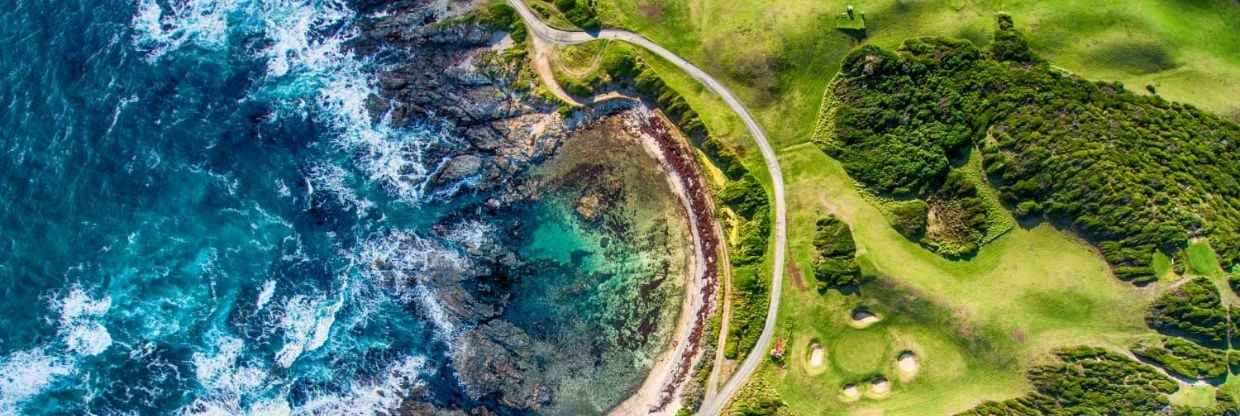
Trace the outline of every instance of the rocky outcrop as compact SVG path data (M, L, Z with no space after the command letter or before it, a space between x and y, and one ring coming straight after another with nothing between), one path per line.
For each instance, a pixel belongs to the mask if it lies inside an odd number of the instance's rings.
M447 2L449 9L435 9L429 1L406 1L368 6L385 11L364 23L355 47L358 53L370 55L385 63L375 79L376 93L365 101L372 118L398 129L420 129L423 123L437 123L432 130L453 136L424 153L437 160L426 184L430 194L468 193L479 200L442 220L435 229L437 250L465 252L471 261L459 262L442 255L410 267L377 261L371 264L398 287L413 287L414 311L434 323L450 362L436 376L450 379L457 390L446 392L426 387L411 392L402 411L406 414L503 415L545 411L561 398L556 383L566 376L582 377L579 365L562 362L567 355L589 367L614 357L612 366L632 365L614 352L593 344L589 336L574 338L570 354L564 355L565 346L532 335L503 317L514 280L539 264L529 264L508 247L507 238L528 225L501 219L505 211L540 197L551 187L530 175L530 168L550 158L583 127L591 126L603 116L624 110L632 104L619 100L562 115L558 106L515 86L525 63L507 60L492 46L497 38L493 29L461 19L451 24L443 23L460 10L462 2ZM583 169L564 181L594 187L572 198L573 210L583 221L618 235L628 233L627 225L607 213L610 202L617 199L617 184L594 183L608 176ZM650 335L653 320L652 305L633 305L628 315L643 317L638 327L613 331L620 340L608 340L627 348L656 342ZM425 251L427 242L410 238L399 249ZM492 228L470 235L480 217Z

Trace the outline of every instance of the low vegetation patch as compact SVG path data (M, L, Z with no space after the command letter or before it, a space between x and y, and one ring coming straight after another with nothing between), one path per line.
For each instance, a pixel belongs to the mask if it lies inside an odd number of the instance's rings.
M1140 341L1131 348L1132 352L1139 357L1155 364L1179 376L1191 379L1208 380L1218 380L1226 377L1229 372L1227 352L1219 350L1203 347L1192 342L1175 337L1164 337L1160 339Z
M1142 284L1157 280L1151 261L1156 250L1176 256L1195 238L1208 238L1224 266L1240 260L1240 163L1240 126L1192 107L1130 92L1117 83L1092 82L1056 70L1035 55L1007 16L1001 16L992 44L985 51L966 41L932 38L910 39L894 53L869 44L849 54L828 98L838 104L817 136L821 149L842 162L849 174L877 194L931 200L952 182L953 166L976 150L982 153L984 170L1004 200L1020 218L1048 220L1074 228L1100 248L1118 278ZM961 226L943 236L956 243L967 235L975 216L959 215ZM918 227L895 225L911 232Z
M859 285L861 276L860 269L855 258L856 246L849 226L834 216L828 216L817 220L813 244L816 250L813 265L814 275L819 284L819 291L824 292L829 288L838 288Z
M1131 74L1141 75L1155 73L1173 69L1178 66L1171 54L1160 44L1148 41L1123 41L1103 45L1096 48L1090 58L1106 62L1111 66Z
M731 359L737 358L739 354L752 348L761 332L769 303L769 284L763 273L762 261L767 248L771 225L770 210L765 190L752 175L747 175L740 180L732 182L719 193L720 199L740 215L742 219L739 238L729 251L734 276L733 315L724 355Z
M975 185L967 180L961 171L956 170L949 173L939 190L928 199L929 217L927 221L927 232L922 243L931 247L936 251L950 257L956 257L974 254L980 246L988 228L990 214Z
M772 367L766 366L756 372L740 391L738 391L724 414L735 416L784 416L791 415L786 402L781 398L775 387L775 383Z
M1119 354L1098 348L1081 346L1060 349L1054 352L1055 362L1035 366L1028 371L1027 376L1035 391L1023 397L997 402L985 402L973 409L960 414L969 416L1030 415L1103 415L1158 414L1171 406L1167 395L1179 389L1175 382L1152 368Z
M1152 328L1165 334L1185 337L1207 346L1216 347L1225 347L1228 340L1229 326L1229 313L1222 303L1217 287L1207 278L1199 277L1186 282L1164 294L1153 302L1146 317L1146 323Z

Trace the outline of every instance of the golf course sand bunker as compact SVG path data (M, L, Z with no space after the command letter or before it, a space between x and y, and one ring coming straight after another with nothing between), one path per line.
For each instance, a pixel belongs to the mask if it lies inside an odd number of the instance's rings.
M872 381L868 392L868 397L877 399L886 397L891 392L891 383L885 378L880 376Z
M866 328L882 320L882 318L867 308L863 307L856 307L851 313L851 319L850 326L859 329Z
M910 351L902 351L897 358L897 370L899 378L902 382L907 382L913 379L917 374L919 370L919 362L916 354Z
M814 367L822 365L824 360L824 352L821 346L816 343L814 343L811 348L811 352L809 361L809 365Z
M841 394L843 401L848 402L859 400L862 395L861 391L856 385L852 384L843 385L843 389L841 390Z
M808 375L815 375L823 373L826 369L826 352L820 343L815 340L810 343L809 348L809 352L805 368Z

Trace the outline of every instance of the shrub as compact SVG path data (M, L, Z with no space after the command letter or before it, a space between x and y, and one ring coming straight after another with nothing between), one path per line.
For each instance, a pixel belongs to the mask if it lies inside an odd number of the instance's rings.
M1222 305L1217 288L1208 278L1200 277L1184 283L1162 295L1151 304L1145 322L1152 328L1166 334L1183 336L1208 346L1216 347L1225 346L1229 327L1227 309Z
M860 270L855 259L855 243L850 229L847 224L832 216L827 216L817 221L813 244L817 252L813 264L813 270L815 277L821 284L820 291L833 287L840 287L860 284Z
M925 233L927 225L928 206L923 200L913 200L897 204L891 210L891 221L892 225L899 233L912 240L920 240Z
M517 14L517 12L506 4L495 4L485 8L479 9L476 16L478 22L493 29L508 32L515 43L522 43L526 39L527 33L523 22Z
M1136 355L1157 364L1171 372L1187 378L1196 379L1218 379L1226 376L1229 371L1227 352L1203 347L1191 342L1175 337L1164 337L1158 340L1146 340L1139 342L1130 349Z
M1158 414L1170 405L1167 395L1176 391L1179 387L1174 381L1153 369L1119 354L1098 348L1081 346L1059 349L1054 354L1058 362L1035 366L1028 371L1027 376L1034 388L1034 392L1026 396L999 402L986 402L960 415L981 416L1012 415L1105 415Z
M829 96L833 102L828 139L818 138L820 148L840 161L851 176L877 193L931 199L950 181L950 161L965 157L972 147L982 153L983 169L1006 203L1020 216L1041 216L1072 227L1098 247L1119 278L1139 284L1156 281L1150 261L1156 249L1175 257L1192 238L1209 238L1223 265L1240 262L1240 162L1240 125L1188 106L1130 92L1118 83L1093 82L1057 71L1034 55L1008 16L1001 15L990 50L984 51L965 41L928 38L908 40L894 53L868 44L849 54ZM920 239L916 222L901 227L902 234ZM966 223L976 217L964 214Z
M752 218L758 213L766 209L768 202L765 190L753 175L747 173L739 180L730 182L719 193L719 198L744 218Z

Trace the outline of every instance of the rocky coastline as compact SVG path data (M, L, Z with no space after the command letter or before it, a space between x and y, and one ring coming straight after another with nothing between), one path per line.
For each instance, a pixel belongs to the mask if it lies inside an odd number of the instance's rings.
M462 262L448 256L429 260L415 268L376 259L371 266L397 284L414 285L425 299L413 312L436 322L448 363L436 373L459 388L426 383L414 385L401 410L402 414L576 414L557 406L561 386L554 380L530 375L570 370L549 363L559 348L506 317L506 307L519 283L513 280L543 265L523 258L510 239L533 225L502 219L513 210L544 197L549 185L535 170L584 132L604 124L639 137L659 162L682 205L696 251L682 290L683 305L671 315L676 325L657 347L662 350L634 397L620 405L654 414L675 412L686 379L701 356L702 332L714 307L719 239L715 234L709 193L698 173L692 150L670 134L671 125L638 102L619 100L563 113L558 104L533 94L521 84L527 64L504 48L510 44L497 29L460 17L476 4L459 3L445 9L427 1L373 6L384 11L365 23L354 50L389 61L377 75L377 93L366 100L373 120L384 120L397 128L415 128L426 120L444 120L444 129L462 139L424 152L440 160L426 185L432 194L470 201L435 227L436 235L478 261ZM603 192L579 194L573 208L580 221L604 228L618 227L605 213L617 197ZM638 325L617 343L636 348L658 343L653 314L638 311ZM401 239L399 250L425 249L422 239ZM638 289L643 293L660 289L663 281L654 281ZM460 224L485 225L484 236Z

